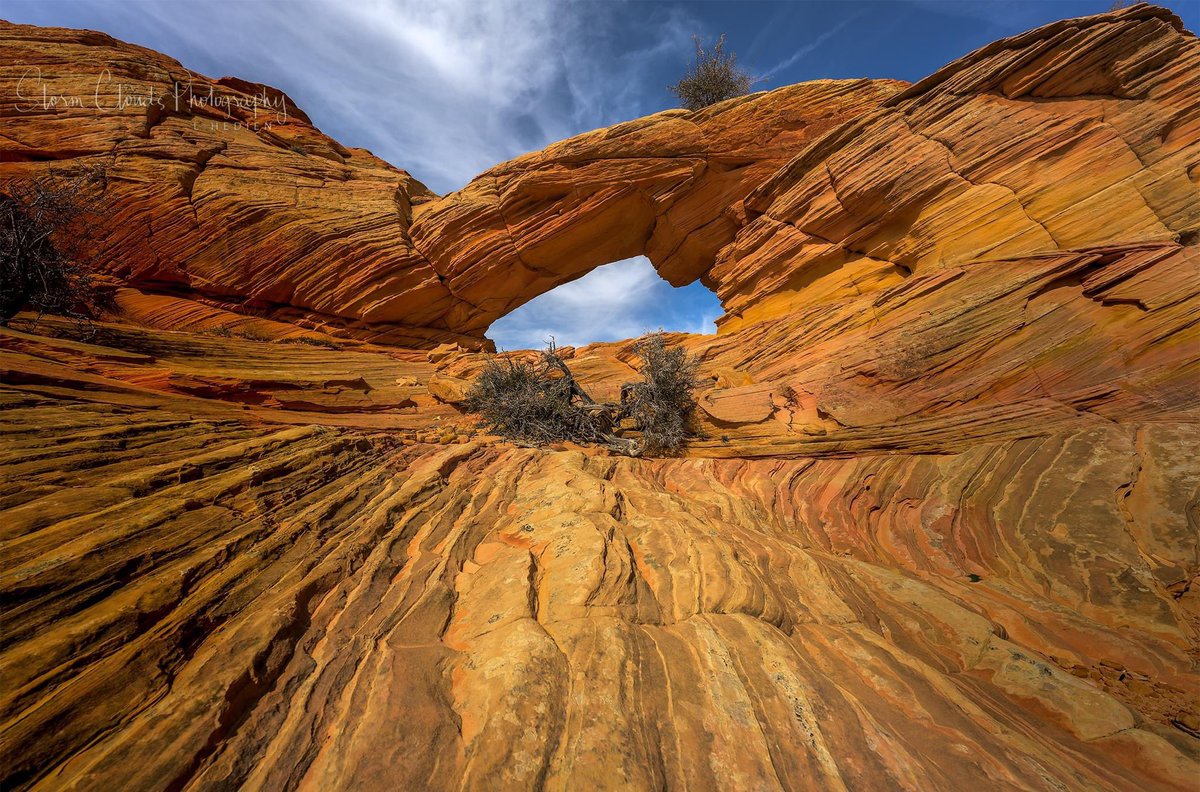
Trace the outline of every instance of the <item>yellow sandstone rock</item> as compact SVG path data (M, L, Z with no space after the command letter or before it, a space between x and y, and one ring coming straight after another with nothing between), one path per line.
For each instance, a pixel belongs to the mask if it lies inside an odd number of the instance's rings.
M118 282L116 317L92 341L70 340L70 322L22 316L0 332L0 787L7 789L1195 789L1198 749L1200 406L1200 199L1200 45L1166 9L1138 5L994 42L911 86L889 81L818 81L739 98L699 112L670 111L576 137L492 168L453 196L434 197L404 172L322 136L285 96L239 80L195 78L195 88L244 97L264 90L288 116L271 132L212 122L209 111L16 114L13 91L20 74L39 64L53 93L92 92L96 63L132 89L169 86L184 71L176 61L97 33L0 24L0 176L30 174L78 157L114 157L113 220L104 230L107 273ZM600 264L642 252L675 284L703 278L726 306L718 336L678 336L702 361L701 437L678 459L627 459L589 448L525 449L469 430L457 403L484 363L482 333L504 312ZM590 392L605 398L636 375L628 341L574 349L571 367ZM203 331L243 323L276 340L314 331L364 341L339 349L221 337Z

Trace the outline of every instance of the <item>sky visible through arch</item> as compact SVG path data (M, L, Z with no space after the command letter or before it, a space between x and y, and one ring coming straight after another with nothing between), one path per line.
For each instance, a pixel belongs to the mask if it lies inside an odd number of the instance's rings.
M640 256L599 267L581 278L560 286L520 307L493 324L487 334L501 350L539 348L552 338L559 345L579 346L587 343L628 339L659 329L697 333L715 333L714 320L723 312L714 294L698 282L676 289L659 276L647 258Z
M169 54L188 68L213 77L232 75L278 87L290 95L322 131L346 145L362 147L406 170L443 195L494 164L573 135L676 106L665 86L678 78L691 53L693 32L711 40L722 32L746 69L767 79L758 87L769 89L810 79L871 77L916 80L979 46L1051 21L1107 11L1113 0L863 0L704 2L627 2L620 0L341 0L4 0L0 15L8 21L92 29ZM502 319L506 346L523 345L516 333L558 329L562 340L607 338L616 327L695 329L715 307L715 298L698 285L672 291L644 262L612 265L525 306L525 314ZM628 294L627 304L596 312L592 321L575 314L551 324L580 289ZM1200 2L1167 3L1193 31L1200 22Z

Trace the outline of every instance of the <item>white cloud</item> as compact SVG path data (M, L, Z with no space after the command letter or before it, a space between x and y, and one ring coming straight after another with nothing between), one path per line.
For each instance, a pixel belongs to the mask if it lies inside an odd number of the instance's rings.
M799 47L789 57L757 76L766 79L789 67L812 52L820 48L830 39L853 22L864 15L866 11L858 11L844 19L828 30L823 32L810 42Z
M714 332L713 322L721 312L715 296L696 285L676 290L657 275L648 259L640 256L600 267L582 278L559 287L533 300L494 323L487 334L502 350L540 348L552 337L561 345L579 346L596 341L612 341L634 337L658 329L698 333Z

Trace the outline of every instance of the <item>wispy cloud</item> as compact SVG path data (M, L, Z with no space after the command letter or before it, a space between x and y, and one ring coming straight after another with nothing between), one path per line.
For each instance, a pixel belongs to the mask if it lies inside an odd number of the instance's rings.
M611 341L634 337L658 329L698 333L714 333L713 323L721 311L716 297L698 284L676 290L659 277L646 257L636 257L600 267L577 281L565 284L519 308L492 325L487 335L502 349L541 348L551 336L560 344L577 346L597 341Z
M793 65L805 57L818 50L842 30L865 14L865 11L860 10L842 20L830 29L823 32L810 42L798 48L788 57L767 70L759 76L764 79L769 78Z

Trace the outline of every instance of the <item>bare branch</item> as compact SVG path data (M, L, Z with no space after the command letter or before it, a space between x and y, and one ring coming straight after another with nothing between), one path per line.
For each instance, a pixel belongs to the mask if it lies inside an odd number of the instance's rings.
M91 230L101 209L101 200L107 185L107 170L105 165L86 165L69 175L54 173L39 177L0 181L0 324L5 323L22 308L29 307L39 312L63 314L83 321L98 305L100 296L96 290L91 268Z

